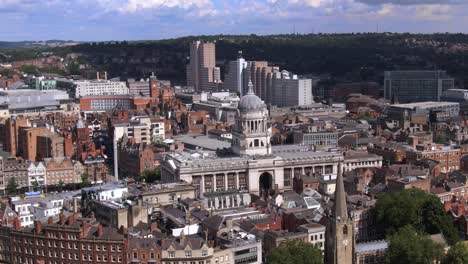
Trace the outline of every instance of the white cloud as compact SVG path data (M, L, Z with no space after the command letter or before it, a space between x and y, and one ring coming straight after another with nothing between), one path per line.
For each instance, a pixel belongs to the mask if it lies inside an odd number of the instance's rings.
M123 13L134 13L136 12L154 9L182 9L186 10L195 8L198 9L211 9L213 5L210 0L96 0L100 5L107 10L112 11L117 11Z
M415 7L416 11L416 16L419 18L427 20L446 20L451 18L453 14L453 7L449 5L430 4L428 5L419 5Z

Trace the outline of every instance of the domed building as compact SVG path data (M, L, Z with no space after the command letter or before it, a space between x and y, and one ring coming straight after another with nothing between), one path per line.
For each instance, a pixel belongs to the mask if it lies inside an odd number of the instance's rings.
M270 140L272 133L269 123L269 113L266 105L259 97L254 94L252 82L249 82L248 91L240 100L237 110L232 135L231 151L220 152L205 150L199 148L195 151L190 151L166 153L161 163L161 181L164 183L184 181L191 184L195 187L195 198L202 200L205 208L217 210L244 206L250 203L250 193L265 198L273 193L293 190L293 178L312 173L317 173L327 182L335 180L339 161L343 159L342 153L332 151L313 151L312 146L296 145L290 145L272 146Z
M249 155L253 156L258 155L271 155L271 145L270 141L271 133L271 128L268 127L268 110L265 103L257 96L253 93L253 85L251 81L248 82L249 90L247 94L240 99L236 116L234 128L232 132L232 148L233 152L239 155Z

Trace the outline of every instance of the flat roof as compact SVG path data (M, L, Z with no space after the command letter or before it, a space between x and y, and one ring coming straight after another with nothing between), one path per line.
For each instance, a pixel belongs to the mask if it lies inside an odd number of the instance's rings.
M203 135L181 135L179 136L175 136L174 139L178 140L183 143L189 145L193 147L199 147L203 149L210 150L214 150L212 151L219 149L228 148L232 147L230 142L223 141ZM189 146L186 147L190 148Z
M391 105L391 107L402 108L416 108L414 107L421 108L430 108L443 106L452 105L459 105L459 103L453 102L439 102L429 101L427 102L419 102L403 104L397 104Z
M388 247L388 242L383 240L379 240L381 241L375 241L364 243L362 243L356 244L355 249L356 253L361 253L374 251L381 250L386 250Z

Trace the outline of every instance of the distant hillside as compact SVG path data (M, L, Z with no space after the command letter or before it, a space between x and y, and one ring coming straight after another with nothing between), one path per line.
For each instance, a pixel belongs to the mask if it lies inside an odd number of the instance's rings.
M170 79L178 83L185 83L185 66L187 62L189 43L195 40L216 41L218 65L223 66L227 61L235 59L239 50L243 51L244 58L248 60L266 60L285 69L301 75L310 74L328 74L337 81L345 80L349 81L372 80L382 82L383 71L398 69L442 69L458 79L459 87L468 87L468 64L464 61L468 51L468 35L460 34L416 34L371 33L367 34L324 34L259 36L255 35L240 35L194 36L157 41L109 42L87 43L66 47L52 48L55 54L64 55L71 52L82 54L81 63L86 62L97 70L107 70L111 76L130 77L142 77L154 72L161 78Z
M16 49L37 48L45 48L62 47L66 46L77 45L81 43L79 42L72 41L56 40L49 40L47 41L26 41L12 42L0 41L0 49Z

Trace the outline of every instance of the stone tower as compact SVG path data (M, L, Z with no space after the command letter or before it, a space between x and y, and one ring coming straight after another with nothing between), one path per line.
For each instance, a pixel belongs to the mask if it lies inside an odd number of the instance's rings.
M268 110L265 103L257 96L253 93L253 85L250 80L248 86L249 88L248 93L242 97L239 103L235 123L234 129L232 133L233 140L232 141L232 148L233 152L239 155L267 155L271 154L271 145L270 141L271 135L271 131L268 125L269 117Z
M348 215L346 201L346 194L344 188L343 178L341 168L341 161L338 166L338 171L336 183L334 206L329 215L329 219L326 231L327 232L326 239L326 264L353 264L354 235L354 230L351 218Z

